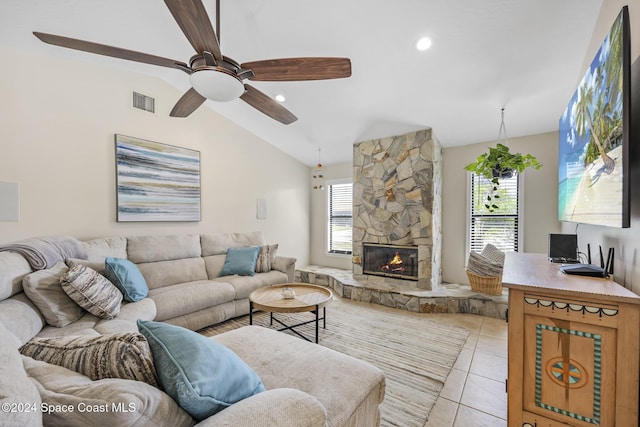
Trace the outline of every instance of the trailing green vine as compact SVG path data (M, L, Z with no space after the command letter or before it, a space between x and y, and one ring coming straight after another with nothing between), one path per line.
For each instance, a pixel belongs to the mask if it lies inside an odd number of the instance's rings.
M465 166L465 170L485 177L493 184L492 188L487 195L485 206L491 213L500 208L495 199L501 198L498 193L501 178L508 178L512 176L514 171L521 174L526 168L531 167L535 169L539 169L543 166L532 154L511 153L508 147L502 144L497 143L496 147L490 147L488 152L482 154L476 158L476 161Z

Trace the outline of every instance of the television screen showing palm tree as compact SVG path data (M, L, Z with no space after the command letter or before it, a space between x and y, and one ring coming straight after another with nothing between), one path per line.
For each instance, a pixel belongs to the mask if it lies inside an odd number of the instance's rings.
M619 14L559 121L558 215L560 220L616 227L629 227L629 155L630 51L628 10L626 5Z

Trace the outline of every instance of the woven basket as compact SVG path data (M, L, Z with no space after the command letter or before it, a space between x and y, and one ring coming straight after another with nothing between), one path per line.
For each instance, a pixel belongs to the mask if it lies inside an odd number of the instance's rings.
M472 290L478 292L489 295L502 295L502 275L498 276L489 277L476 275L468 270L465 271L468 277L470 284Z

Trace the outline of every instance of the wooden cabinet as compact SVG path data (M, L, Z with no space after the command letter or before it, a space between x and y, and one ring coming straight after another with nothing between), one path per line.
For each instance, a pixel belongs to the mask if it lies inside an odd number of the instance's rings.
M565 275L542 254L509 253L506 258L503 276L503 286L509 288L508 363L508 427L546 427L575 426L638 427L640 347L640 297L609 279Z

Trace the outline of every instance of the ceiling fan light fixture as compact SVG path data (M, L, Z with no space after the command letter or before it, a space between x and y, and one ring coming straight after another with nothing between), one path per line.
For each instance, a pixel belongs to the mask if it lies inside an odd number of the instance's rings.
M275 100L282 103L283 102L287 101L286 100L285 96L281 94L277 94L275 97Z
M228 102L239 98L245 91L244 85L239 78L229 71L219 67L200 67L193 72L190 76L190 81L192 86L199 94L208 99L220 102Z

